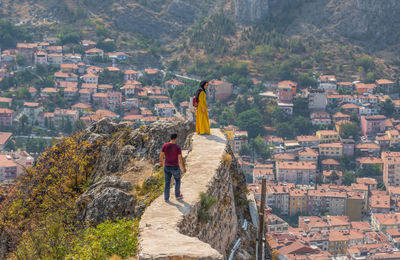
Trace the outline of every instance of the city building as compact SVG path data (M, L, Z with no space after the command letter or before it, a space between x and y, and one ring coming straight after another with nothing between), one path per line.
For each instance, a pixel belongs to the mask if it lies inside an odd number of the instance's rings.
M376 136L377 133L381 133L385 132L386 121L386 117L383 115L373 115L369 116L361 116L361 126L362 132L364 136Z
M291 161L281 161L276 163L276 168L277 180L281 182L286 182L300 184L306 184L315 183L316 179L316 173L317 167L314 162L303 161L299 162Z

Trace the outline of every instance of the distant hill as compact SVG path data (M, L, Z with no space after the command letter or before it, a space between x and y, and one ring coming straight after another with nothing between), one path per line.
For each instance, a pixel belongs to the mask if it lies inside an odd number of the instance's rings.
M375 59L377 76L394 76L398 71L399 60L400 18L397 14L400 10L400 2L395 0L236 0L201 0L197 1L185 0L106 0L102 1L88 0L65 0L49 1L41 0L33 1L23 0L17 1L3 0L1 17L8 19L16 23L31 23L43 31L57 32L56 28L62 25L80 25L73 28L83 28L84 37L95 35L90 31L100 24L109 29L122 46L135 49L155 44L165 48L163 55L168 61L176 58L181 61L182 69L190 64L195 56L202 58L211 54L222 60L229 58L247 63L256 76L271 77L264 72L269 68L262 68L265 59L273 59L271 66L281 63L296 55L300 58L319 56L310 60L308 66L301 66L300 74L311 68L344 76L350 74L357 78L358 70L356 59L363 54L371 55ZM291 38L300 40L304 47L304 51L290 51L282 53L282 44L276 44L276 40L286 39L288 45ZM233 28L227 35L225 31L214 30L220 26L225 26L228 20L233 23ZM269 46L275 47L266 52L262 51L261 60L254 58L260 50ZM210 21L218 14L226 17L225 21L220 17L210 25ZM213 48L214 52L207 51L207 47Z

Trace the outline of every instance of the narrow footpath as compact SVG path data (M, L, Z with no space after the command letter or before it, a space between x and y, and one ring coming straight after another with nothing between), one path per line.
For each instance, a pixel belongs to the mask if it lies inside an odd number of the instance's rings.
M193 147L186 160L187 170L186 174L182 177L181 192L184 197L183 201L177 201L174 197L174 188L171 189L171 201L167 204L161 195L146 209L139 226L140 231L139 250L139 259L178 259L183 256L187 259L194 257L194 259L223 259L222 255L208 244L203 242L196 238L187 236L180 233L178 229L178 224L183 218L200 199L200 193L207 191L208 185L212 180L215 175L226 147L226 139L222 132L218 129L211 129L211 135L206 136L202 136L195 134L193 137Z

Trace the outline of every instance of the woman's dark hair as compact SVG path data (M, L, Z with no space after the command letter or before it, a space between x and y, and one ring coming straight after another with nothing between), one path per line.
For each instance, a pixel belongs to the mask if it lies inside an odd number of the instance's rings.
M205 85L209 82L206 80L202 80L200 83L200 88L197 90L196 95L197 101L199 98L199 94L200 96L201 91L205 91Z
M204 90L205 85L209 82L206 80L202 80L200 83L200 88L202 88Z

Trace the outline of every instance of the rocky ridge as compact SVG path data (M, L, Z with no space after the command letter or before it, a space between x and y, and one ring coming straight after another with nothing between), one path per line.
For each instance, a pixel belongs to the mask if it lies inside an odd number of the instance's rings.
M115 124L107 120L102 120L83 131L82 139L91 142L96 142L96 140L104 140L100 150L100 154L94 170L92 174L92 183L88 190L80 196L76 203L80 219L95 224L100 223L108 219L113 219L127 217L140 217L145 207L145 199L138 201L133 188L141 182L152 180L152 169L159 156L162 144L169 140L169 136L173 133L177 133L179 137L178 143L184 146L186 139L194 131L194 125L192 121L168 123L164 122L158 122L151 125L142 127L136 130L132 131L124 125ZM128 181L123 179L125 175L130 175L135 178ZM147 167L151 167L145 175L146 168L142 166L145 161Z

